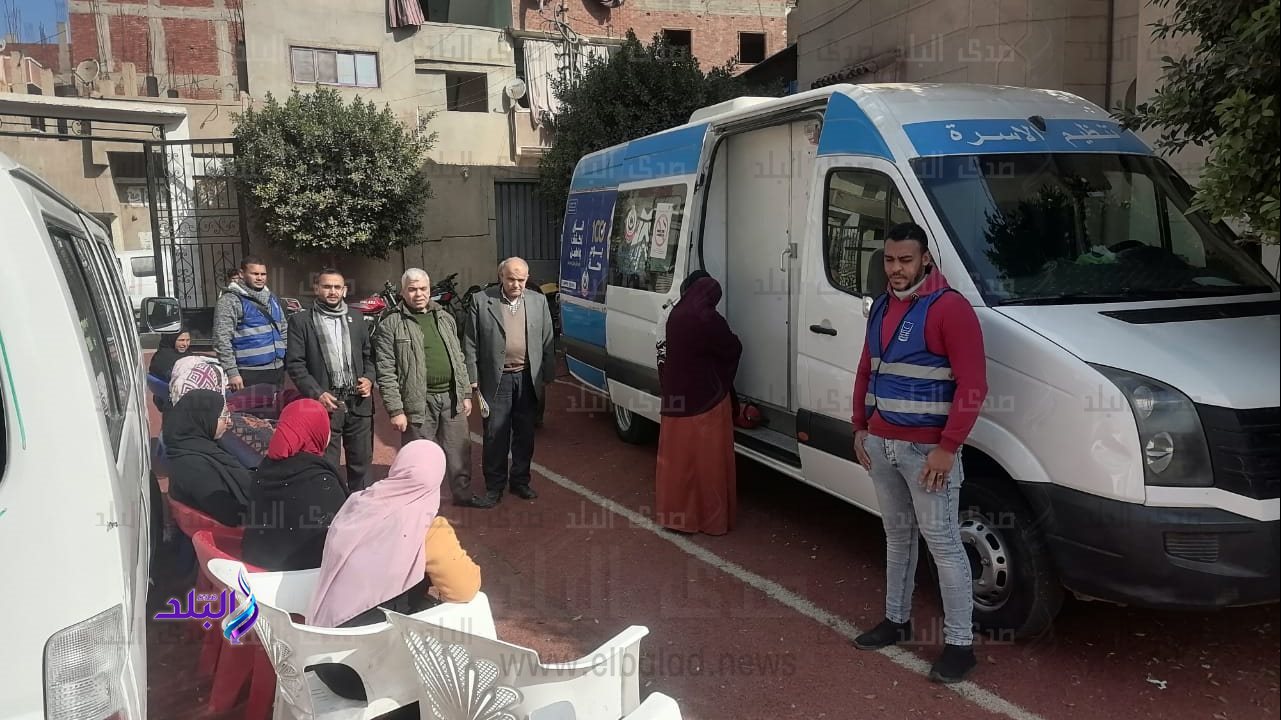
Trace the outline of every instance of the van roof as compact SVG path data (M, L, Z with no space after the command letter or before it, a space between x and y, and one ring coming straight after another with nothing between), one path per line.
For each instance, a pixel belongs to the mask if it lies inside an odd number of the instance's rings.
M904 139L902 127L913 125L921 126L954 121L1025 121L1033 115L1062 122L1114 122L1106 110L1079 96L1062 91L998 85L939 83L883 83L879 84L840 84L777 98L743 97L696 110L685 124L584 155L575 168L572 190L581 190L634 179L626 166L632 164L650 167L650 176L673 176L695 172L689 157L709 129L795 109L825 105L838 95L848 98L865 125L878 130L886 141L891 134ZM1138 139L1127 132L1123 145L1130 151L1141 152ZM919 143L911 154L927 155ZM876 140L884 148L884 140Z

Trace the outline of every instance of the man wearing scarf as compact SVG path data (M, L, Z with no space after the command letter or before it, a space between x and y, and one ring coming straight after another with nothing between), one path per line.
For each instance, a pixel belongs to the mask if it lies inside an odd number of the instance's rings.
M338 466L340 444L345 450L347 492L355 492L365 488L373 449L372 415L373 411L372 391L374 372L371 345L366 322L359 314L349 309L344 300L346 287L344 276L337 270L326 268L317 275L314 287L315 300L311 308L298 312L290 318L286 368L295 385L304 396L319 401L329 413L331 433L325 456L334 466Z

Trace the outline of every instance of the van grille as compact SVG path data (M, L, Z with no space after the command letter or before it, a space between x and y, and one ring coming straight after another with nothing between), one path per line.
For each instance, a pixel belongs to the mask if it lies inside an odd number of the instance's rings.
M1197 409L1203 425L1212 461L1215 487L1256 499L1272 499L1281 497L1281 408L1237 409L1198 405Z
M1199 562L1210 563L1217 562L1219 557L1219 535L1209 533L1190 533L1166 532L1164 538L1166 552L1173 557Z

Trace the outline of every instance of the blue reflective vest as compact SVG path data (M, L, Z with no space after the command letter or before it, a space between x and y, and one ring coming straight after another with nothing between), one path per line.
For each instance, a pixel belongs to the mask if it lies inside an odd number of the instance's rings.
M928 351L926 341L926 323L929 309L949 288L944 288L914 300L886 347L882 346L883 326L889 299L889 293L881 295L874 303L870 313L867 332L871 363L871 375L865 403L866 415L869 420L874 410L889 424L907 427L942 427L946 424L956 387L948 358Z
M233 332L232 346L238 367L254 367L271 365L284 359L286 352L286 344L279 329L285 322L284 313L276 297L271 295L269 301L270 318L264 313L261 304L242 295L238 297L242 303L243 319Z

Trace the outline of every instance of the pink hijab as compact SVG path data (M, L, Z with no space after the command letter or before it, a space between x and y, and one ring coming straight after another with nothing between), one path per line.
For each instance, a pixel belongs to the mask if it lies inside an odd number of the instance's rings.
M356 616L404 592L425 579L425 536L439 510L441 485L446 463L444 451L434 442L420 438L404 446L396 457L386 478L349 497L335 517L327 533L319 579L307 617L309 624L321 627L336 627Z

